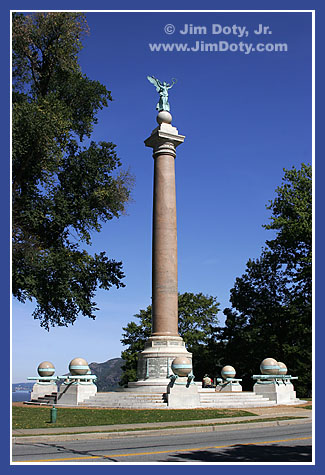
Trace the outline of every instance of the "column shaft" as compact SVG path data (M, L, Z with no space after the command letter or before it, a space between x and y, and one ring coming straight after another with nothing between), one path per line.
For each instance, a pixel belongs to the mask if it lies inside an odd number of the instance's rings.
M154 160L154 189L153 212L153 238L152 257L153 261L152 288L152 336L178 336L178 299L177 276L177 233L176 210L175 169L175 159L173 154L156 154Z

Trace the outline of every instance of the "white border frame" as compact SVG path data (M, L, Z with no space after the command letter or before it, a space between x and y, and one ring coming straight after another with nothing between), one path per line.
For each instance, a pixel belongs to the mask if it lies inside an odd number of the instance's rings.
M316 9L303 10L213 10L135 10L92 10L82 9L62 10L51 9L31 10L27 9L19 10L11 9L10 12L10 158L12 155L12 47L11 43L12 31L12 13L64 12L97 13L311 13L312 15L312 194L313 198L312 213L313 223L312 228L313 234L312 279L312 291L313 295L312 300L312 368L312 395L313 399L312 410L312 434L313 438L312 451L312 462L298 463L300 462L258 462L254 463L248 462L204 462L205 465L235 465L233 466L245 465L315 465L315 402L316 398L315 387L315 250L315 170L316 166L315 159L315 17ZM12 297L10 303L10 393L12 390ZM22 466L23 462L12 462L12 404L10 399L10 465L15 465ZM148 462L121 462L117 465L164 465L171 466L171 462L158 462L154 463ZM107 466L110 462L69 462L69 465L102 465ZM63 462L24 462L28 465L68 465ZM202 465L204 463L199 462L177 462L177 465ZM10 231L12 228L12 204L10 198ZM12 270L10 266L10 292L12 296ZM12 239L10 239L10 263L12 260ZM12 176L12 167L10 161L10 179ZM10 196L12 195L11 180L10 185Z

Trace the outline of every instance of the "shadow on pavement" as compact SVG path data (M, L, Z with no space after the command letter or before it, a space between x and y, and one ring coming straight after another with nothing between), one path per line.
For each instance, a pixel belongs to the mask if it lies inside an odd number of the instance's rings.
M54 449L53 453L54 457L50 454L46 454L46 459L51 458L55 459L55 455L60 455L60 454L64 455L64 458L75 455L77 458L82 457L89 457L90 461L92 457L97 460L98 458L102 458L105 460L116 462L117 460L106 455L97 454L95 450L84 450L69 448L65 446L54 443L45 443L43 444L39 444L38 447L44 446L45 447ZM35 456L45 457L44 452L40 451L34 451L29 454ZM32 445L35 450L36 446Z
M186 462L184 461L193 462L265 462L312 462L312 445L297 445L293 447L286 446L272 445L263 446L251 444L252 445L239 445L241 444L224 449L219 449L219 452L208 450L196 451L171 455L168 461L171 462ZM166 462L166 459L161 461Z

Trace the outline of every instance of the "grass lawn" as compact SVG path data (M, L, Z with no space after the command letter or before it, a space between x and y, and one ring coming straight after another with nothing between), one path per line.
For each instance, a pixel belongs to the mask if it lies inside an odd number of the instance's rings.
M123 424L155 422L166 422L196 420L204 420L229 417L254 416L255 414L243 410L195 409L180 410L176 409L170 410L160 409L144 410L110 409L93 409L57 408L57 422L54 424L50 422L50 407L30 407L12 406L12 429L19 429L61 427L78 427Z

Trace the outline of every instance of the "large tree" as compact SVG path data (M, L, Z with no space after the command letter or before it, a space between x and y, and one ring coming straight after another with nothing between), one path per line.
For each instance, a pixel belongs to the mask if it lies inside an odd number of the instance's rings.
M311 301L312 291L312 167L302 163L298 170L294 167L290 170L284 170L283 184L276 189L277 197L270 202L266 209L272 210L272 215L270 219L271 223L263 226L267 229L276 231L276 238L265 242L272 253L285 268L285 272L290 280L292 286L290 290L296 294L304 295L307 300Z
M91 245L91 232L100 230L103 223L122 214L129 199L132 180L128 172L119 171L121 163L115 152L115 145L109 142L91 143L86 146L81 142L90 138L97 112L112 100L111 93L105 86L83 74L78 63L78 54L82 47L81 41L89 29L83 13L38 13L30 15L14 14L12 26L13 103L12 126L12 236L13 240L12 257L13 294L23 303L28 299L35 301L36 308L33 314L47 330L51 326L73 324L79 313L95 319L96 302L92 301L97 288L109 289L113 285L117 287L123 286L122 263L108 258L104 252L90 255L82 244Z
M220 329L218 325L218 320L217 316L219 309L219 304L215 297L202 294L184 293L178 296L179 335L183 338L187 348L193 355L193 371L196 379L202 379L203 375L207 372L214 376L215 369L218 364L218 354L216 350L216 343ZM144 343L151 334L152 322L152 308L150 304L146 310L142 310L134 316L139 319L139 323L132 321L123 329L124 331L121 341L128 348L120 354L126 363L122 366L123 372L122 378L120 384L125 385L130 381L136 381L136 374L138 358L138 354L144 349Z
M272 212L271 221L265 228L275 230L276 234L274 239L267 241L260 258L249 260L244 274L237 278L230 297L232 308L225 309L226 325L223 331L223 339L225 346L225 355L236 367L237 371L244 379L245 385L249 385L250 376L259 372L259 363L266 357L272 357L287 364L290 373L300 377L295 385L301 396L306 396L311 392L312 350L312 178L311 166L302 164L301 169L285 170L283 184L276 189L277 197L267 205Z

